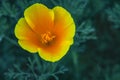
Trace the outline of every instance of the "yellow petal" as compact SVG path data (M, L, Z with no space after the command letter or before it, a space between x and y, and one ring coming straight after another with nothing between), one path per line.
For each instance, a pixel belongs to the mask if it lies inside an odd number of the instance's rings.
M25 18L27 22L34 31L38 34L43 33L48 30L50 30L53 26L54 15L53 11L49 9L45 6L42 4L37 3L35 4L34 4L26 9L24 13Z
M27 40L32 36L31 34L35 35L34 34L32 30L31 30L29 26L26 22L24 18L20 18L18 22L15 27L15 35L18 39ZM34 35L34 37L35 37L35 36Z
M70 27L68 26L74 23L74 22L72 18L70 13L65 9L59 6L57 6L51 10L55 11L54 12L54 23L55 27L61 27L58 25L62 25L60 26L65 29L65 28Z
M36 35L29 26L26 22L24 18L20 18L17 24L16 23L15 32L15 36L20 40L18 42L22 48L30 52L37 52L37 48L40 47L40 43L38 37Z
M38 50L38 45L36 45L33 43L29 41L22 40L18 40L19 45L25 50L26 50L32 53L36 53Z
M47 61L54 62L58 61L59 60L64 56L65 56L65 55L69 49L70 47L69 42L64 42L58 46L54 48L54 51L49 51L42 49L38 49L38 52L41 58Z
M58 7L53 8L54 12L54 21L55 31L58 35L62 36L63 41L64 40L68 40L71 41L71 45L73 43L73 39L72 38L74 37L75 33L75 24L73 20L73 19L68 11L61 7L57 6Z
M73 38L75 34L75 24L74 23L70 25L69 28L68 28L64 30L65 34L65 37L64 35L63 40L66 40L72 42L69 44L73 44Z

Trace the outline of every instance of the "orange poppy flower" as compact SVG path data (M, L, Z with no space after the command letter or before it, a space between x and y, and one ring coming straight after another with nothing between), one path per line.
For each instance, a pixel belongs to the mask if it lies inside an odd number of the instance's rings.
M15 34L18 39L18 42L21 47L25 50L30 51L28 52L34 53L38 52L41 58L48 61L54 62L59 60L66 54L70 47L73 43L73 38L75 34L75 24L69 12L63 8L59 6L57 6L52 9L47 8L45 5L37 3L34 4L26 9L24 12L24 18L20 18L17 24L16 25L15 30Z

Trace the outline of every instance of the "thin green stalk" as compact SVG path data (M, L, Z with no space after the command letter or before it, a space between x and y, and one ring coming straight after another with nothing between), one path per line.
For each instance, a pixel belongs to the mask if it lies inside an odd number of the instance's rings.
M8 37L9 36L4 36L4 38L12 44L18 46L19 47L18 43L14 40Z
M38 55L34 54L34 58L37 64L39 71L41 70L41 64L39 59L40 57Z
M37 80L37 76L34 70L34 61L33 63L29 57L28 60L30 63L29 65L28 63L28 66L33 74L36 80Z
M75 68L76 75L76 79L79 79L79 66L78 59L78 55L74 52L72 52L73 64Z

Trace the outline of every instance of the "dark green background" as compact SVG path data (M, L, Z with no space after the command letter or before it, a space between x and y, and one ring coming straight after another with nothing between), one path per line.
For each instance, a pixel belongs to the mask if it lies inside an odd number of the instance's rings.
M0 80L120 80L120 0L0 0ZM76 26L76 34L74 38L74 43L65 57L64 57L59 61L55 63L53 63L47 62L43 60L36 54L31 54L28 52L24 50L18 45L17 40L14 34L14 29L16 24L20 17L23 17L24 11L27 7L35 3L37 3L36 2L44 4L49 8L53 8L53 7L58 5L63 7L69 11L74 19Z

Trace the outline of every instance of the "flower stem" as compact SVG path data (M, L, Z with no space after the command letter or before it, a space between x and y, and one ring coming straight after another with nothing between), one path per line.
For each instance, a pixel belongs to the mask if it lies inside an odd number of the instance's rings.
M75 69L76 75L76 79L79 79L79 66L78 59L78 55L74 52L72 52L73 62Z

